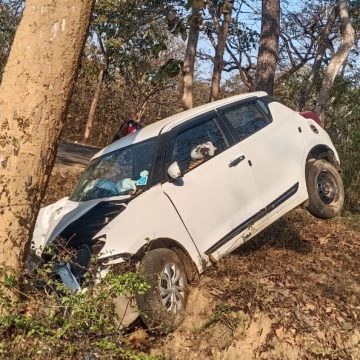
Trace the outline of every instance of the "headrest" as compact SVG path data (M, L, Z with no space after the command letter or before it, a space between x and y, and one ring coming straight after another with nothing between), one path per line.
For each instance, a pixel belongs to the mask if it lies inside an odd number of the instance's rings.
M202 159L206 157L210 157L214 156L215 151L217 148L211 143L213 142L208 141L208 142L201 144L195 147L191 152L191 156L192 160L197 160Z

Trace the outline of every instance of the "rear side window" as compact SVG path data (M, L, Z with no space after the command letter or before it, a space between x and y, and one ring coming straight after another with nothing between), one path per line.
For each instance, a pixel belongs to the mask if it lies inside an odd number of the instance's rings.
M225 140L213 118L211 118L201 123L183 131L176 136L171 158L171 162L177 161L183 174L191 170L202 163L208 160L222 151L227 147Z
M257 106L255 103L247 103L233 106L230 108L220 110L221 114L227 119L234 129L239 137L240 141L243 140L268 125L271 121Z

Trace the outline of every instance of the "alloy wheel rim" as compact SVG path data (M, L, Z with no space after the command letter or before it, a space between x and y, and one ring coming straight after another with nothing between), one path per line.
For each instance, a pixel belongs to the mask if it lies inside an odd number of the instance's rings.
M185 294L186 289L185 286L185 276L180 268L177 264L173 263L167 263L164 267L162 272L160 276L160 293L161 301L167 312L175 314L179 313L184 308Z

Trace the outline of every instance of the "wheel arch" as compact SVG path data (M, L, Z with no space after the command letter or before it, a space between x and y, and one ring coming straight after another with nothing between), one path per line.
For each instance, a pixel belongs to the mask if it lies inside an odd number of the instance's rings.
M314 146L309 152L307 156L305 165L311 160L325 159L326 160L335 166L338 171L340 171L340 164L336 154L329 146L323 144L319 144L319 145Z
M193 284L198 283L199 279L199 272L195 263L188 252L180 243L175 240L168 238L158 238L148 242L143 246L139 249L135 255L136 259L139 261L150 251L155 249L164 248L169 249L175 252L178 256L184 265L188 281Z

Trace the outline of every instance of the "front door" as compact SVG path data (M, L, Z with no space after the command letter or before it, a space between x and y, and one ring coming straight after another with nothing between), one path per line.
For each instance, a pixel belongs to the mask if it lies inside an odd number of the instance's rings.
M244 224L262 209L262 205L256 189L251 169L247 161L238 146L229 146L220 129L215 111L187 123L186 127L180 126L172 131L172 136L168 150L168 165L177 160L183 175L182 178L175 181L168 181L163 184L163 190L174 205L201 253L211 253L225 245L239 225Z

